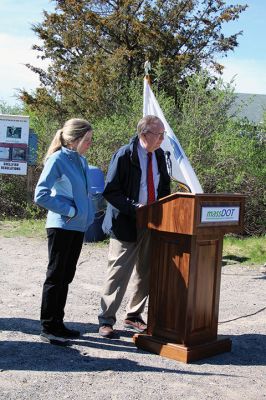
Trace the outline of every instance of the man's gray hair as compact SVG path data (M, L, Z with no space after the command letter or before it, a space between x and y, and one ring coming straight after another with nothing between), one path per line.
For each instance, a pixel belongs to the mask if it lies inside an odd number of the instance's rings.
M138 136L140 136L143 132L151 130L154 124L156 124L161 123L163 126L163 123L159 117L152 115L147 115L144 117L138 122L137 129Z

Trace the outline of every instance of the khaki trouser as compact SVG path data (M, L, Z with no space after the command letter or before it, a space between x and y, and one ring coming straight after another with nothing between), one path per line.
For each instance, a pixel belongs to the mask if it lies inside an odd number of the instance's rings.
M102 312L98 315L100 325L107 324L114 325L116 321L116 314L126 291L131 276L132 274L132 294L127 309L127 317L141 317L141 313L143 312L148 295L149 285L149 255L150 233L148 230L143 230L138 233L137 242L124 242L111 238L109 246L107 275L101 300L101 308Z

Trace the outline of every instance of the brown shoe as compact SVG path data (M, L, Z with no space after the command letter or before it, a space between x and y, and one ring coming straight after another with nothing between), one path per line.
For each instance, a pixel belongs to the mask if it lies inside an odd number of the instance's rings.
M140 318L129 318L131 319L126 319L124 322L124 327L131 331L139 333L143 333L146 331L147 327L147 326L144 321Z
M114 331L112 326L108 324L104 324L99 327L99 334L103 337L108 338L112 338L114 335Z

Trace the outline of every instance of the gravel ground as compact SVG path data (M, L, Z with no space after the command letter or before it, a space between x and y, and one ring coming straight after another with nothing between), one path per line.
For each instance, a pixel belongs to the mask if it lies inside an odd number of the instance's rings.
M266 281L266 266L241 266L237 264L223 266L222 277L219 320L219 333L230 336L233 343L231 353L226 353L190 364L186 364L165 358L139 350L133 344L131 334L123 330L122 324L127 298L123 303L118 315L117 329L120 337L112 340L104 339L98 335L97 316L99 308L100 294L106 267L107 245L91 244L84 245L75 278L70 288L66 311L67 325L79 329L82 333L81 339L73 341L71 347L63 347L42 343L39 338L39 314L41 290L45 274L47 259L47 245L45 240L0 237L0 269L1 275L0 298L0 399L102 399L137 399L149 397L154 400L183 398L199 400L212 399L223 399L259 400L266 399L266 310L265 303Z

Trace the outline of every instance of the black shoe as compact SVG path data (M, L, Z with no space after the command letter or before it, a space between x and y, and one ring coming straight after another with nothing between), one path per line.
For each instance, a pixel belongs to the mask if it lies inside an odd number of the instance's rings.
M80 332L76 330L70 329L68 329L63 323L53 328L43 328L41 333L40 335L42 340L47 341L51 343L57 344L59 344L54 341L58 342L63 343L67 341L67 339L74 339L79 337L80 336Z
M53 344L55 345L66 346L70 343L68 339L58 336L43 330L40 335L41 340L47 343Z
M57 330L56 328L56 335L67 339L71 339L78 338L80 336L80 332L77 330L67 328L63 323Z

